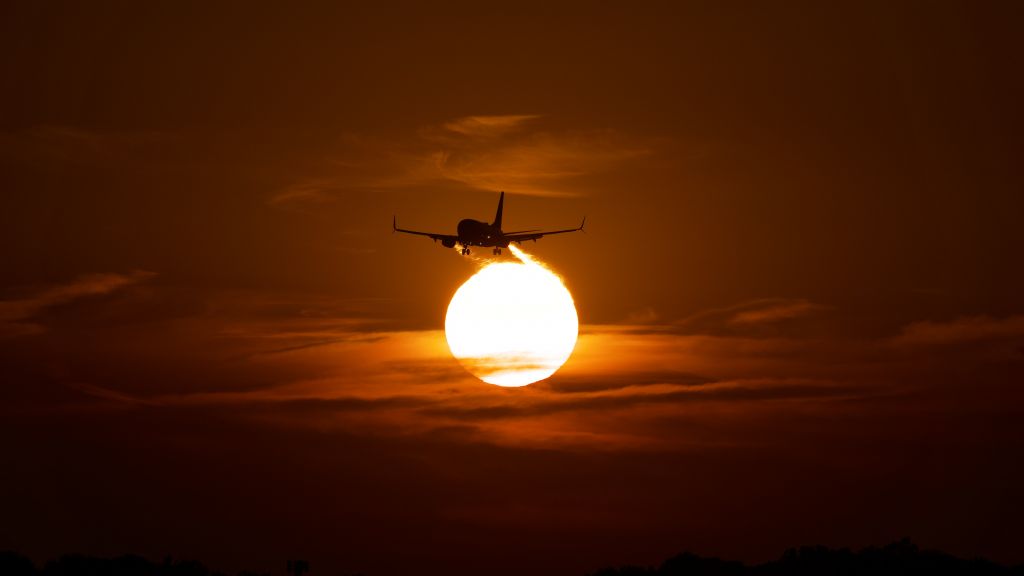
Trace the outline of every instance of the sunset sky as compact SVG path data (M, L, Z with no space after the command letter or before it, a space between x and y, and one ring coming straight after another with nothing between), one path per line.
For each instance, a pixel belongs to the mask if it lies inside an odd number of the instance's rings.
M833 3L760 2L298 3L263 9L251 3L16 3L0 5L0 225L0 545L42 561L66 552L196 558L217 569L283 572L286 558L308 558L313 573L577 575L620 563L654 564L681 551L763 562L804 543L859 547L910 537L924 547L1024 564L1024 224L1024 42L1021 4L1009 2ZM501 189L507 230L575 226L586 215L587 233L545 238L523 248L562 276L576 303L581 333L573 357L552 378L519 390L487 385L466 372L447 350L443 328L448 301L481 264L423 238L392 234L391 223L450 234L460 218L491 219Z

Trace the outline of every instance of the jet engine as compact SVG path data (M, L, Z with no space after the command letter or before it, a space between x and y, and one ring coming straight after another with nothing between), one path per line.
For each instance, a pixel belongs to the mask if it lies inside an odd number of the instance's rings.
M443 239L441 242L444 247L449 248L453 248L455 245L456 241L453 239Z

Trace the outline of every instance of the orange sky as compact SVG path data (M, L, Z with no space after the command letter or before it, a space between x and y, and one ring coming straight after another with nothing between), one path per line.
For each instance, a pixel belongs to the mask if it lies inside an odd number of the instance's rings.
M8 506L0 522L0 545L43 559L66 552L196 557L217 568L282 571L284 558L308 557L316 570L405 575L414 567L452 574L577 574L627 562L654 564L682 550L762 561L801 543L859 547L909 536L924 546L1019 563L1021 542L1024 349L1024 247L1019 8L994 3L729 5L717 3L313 6L266 10L243 4L165 6L9 3L0 8L0 263L0 447L16 465L0 481ZM478 264L422 239L391 234L391 217L410 228L452 233L459 218L490 219L499 190L506 190L505 228L565 227L587 215L587 233L543 239L525 249L563 276L577 303L582 332L574 356L553 378L523 389L503 389L479 383L449 356L442 331L447 300Z

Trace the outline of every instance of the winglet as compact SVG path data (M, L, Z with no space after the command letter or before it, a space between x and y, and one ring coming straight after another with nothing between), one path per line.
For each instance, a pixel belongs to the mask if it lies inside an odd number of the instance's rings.
M586 219L586 216L584 216L580 226L579 229L580 231L584 231L585 232L584 228Z
M397 231L397 216L395 215L393 215L393 233Z

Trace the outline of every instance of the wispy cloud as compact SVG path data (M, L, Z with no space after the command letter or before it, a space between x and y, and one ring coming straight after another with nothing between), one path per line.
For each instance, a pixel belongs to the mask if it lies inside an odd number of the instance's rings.
M330 202L334 199L330 193L336 184L329 180L314 179L295 183L273 195L269 200L269 204L274 205L309 204L318 204Z
M761 325L766 325L804 318L829 310L828 306L815 303L805 299L764 298L739 303L734 305L702 311L677 321L675 325L691 333L708 333L733 332L744 329L751 329Z
M729 320L735 324L752 324L774 322L806 316L825 309L826 307L804 300L780 300L776 301L763 301L749 305L735 312Z
M511 131L522 129L528 121L541 118L537 115L487 115L483 116L468 116L447 122L442 125L444 130L470 137L481 138L491 138L505 134Z
M439 172L444 178L462 183L472 188L483 190L495 190L504 189L518 193L542 196L572 196L582 193L581 189L573 184L572 179L606 170L625 160L648 153L647 149L625 146L613 132L597 133L591 132L532 133L512 140L506 139L494 145L483 147L474 142L458 143L435 155Z
M167 142L173 137L171 133L150 131L123 131L90 129L79 126L52 124L44 124L17 131L0 131L0 155L30 164L46 164L54 162L63 164L80 165L114 162L123 162L125 155Z
M518 114L513 115L468 116L421 128L402 137L382 138L348 135L326 154L322 172L304 177L271 195L269 203L279 205L306 202L318 202L348 190L414 188L428 186L492 191L503 190L511 193L544 196L572 196L586 192L577 179L609 170L628 160L651 153L653 146L614 130L560 128L545 123L545 118L538 115Z
M1024 316L1017 315L1004 318L995 318L988 316L979 316L959 318L949 322L916 322L905 327L893 341L900 346L942 346L976 342L1024 339Z
M48 287L26 297L15 300L0 301L0 336L9 336L36 333L44 329L41 325L30 322L33 317L49 308L70 303L81 299L109 294L154 277L156 273L145 271L134 271L126 274L106 273L84 275L64 284Z

